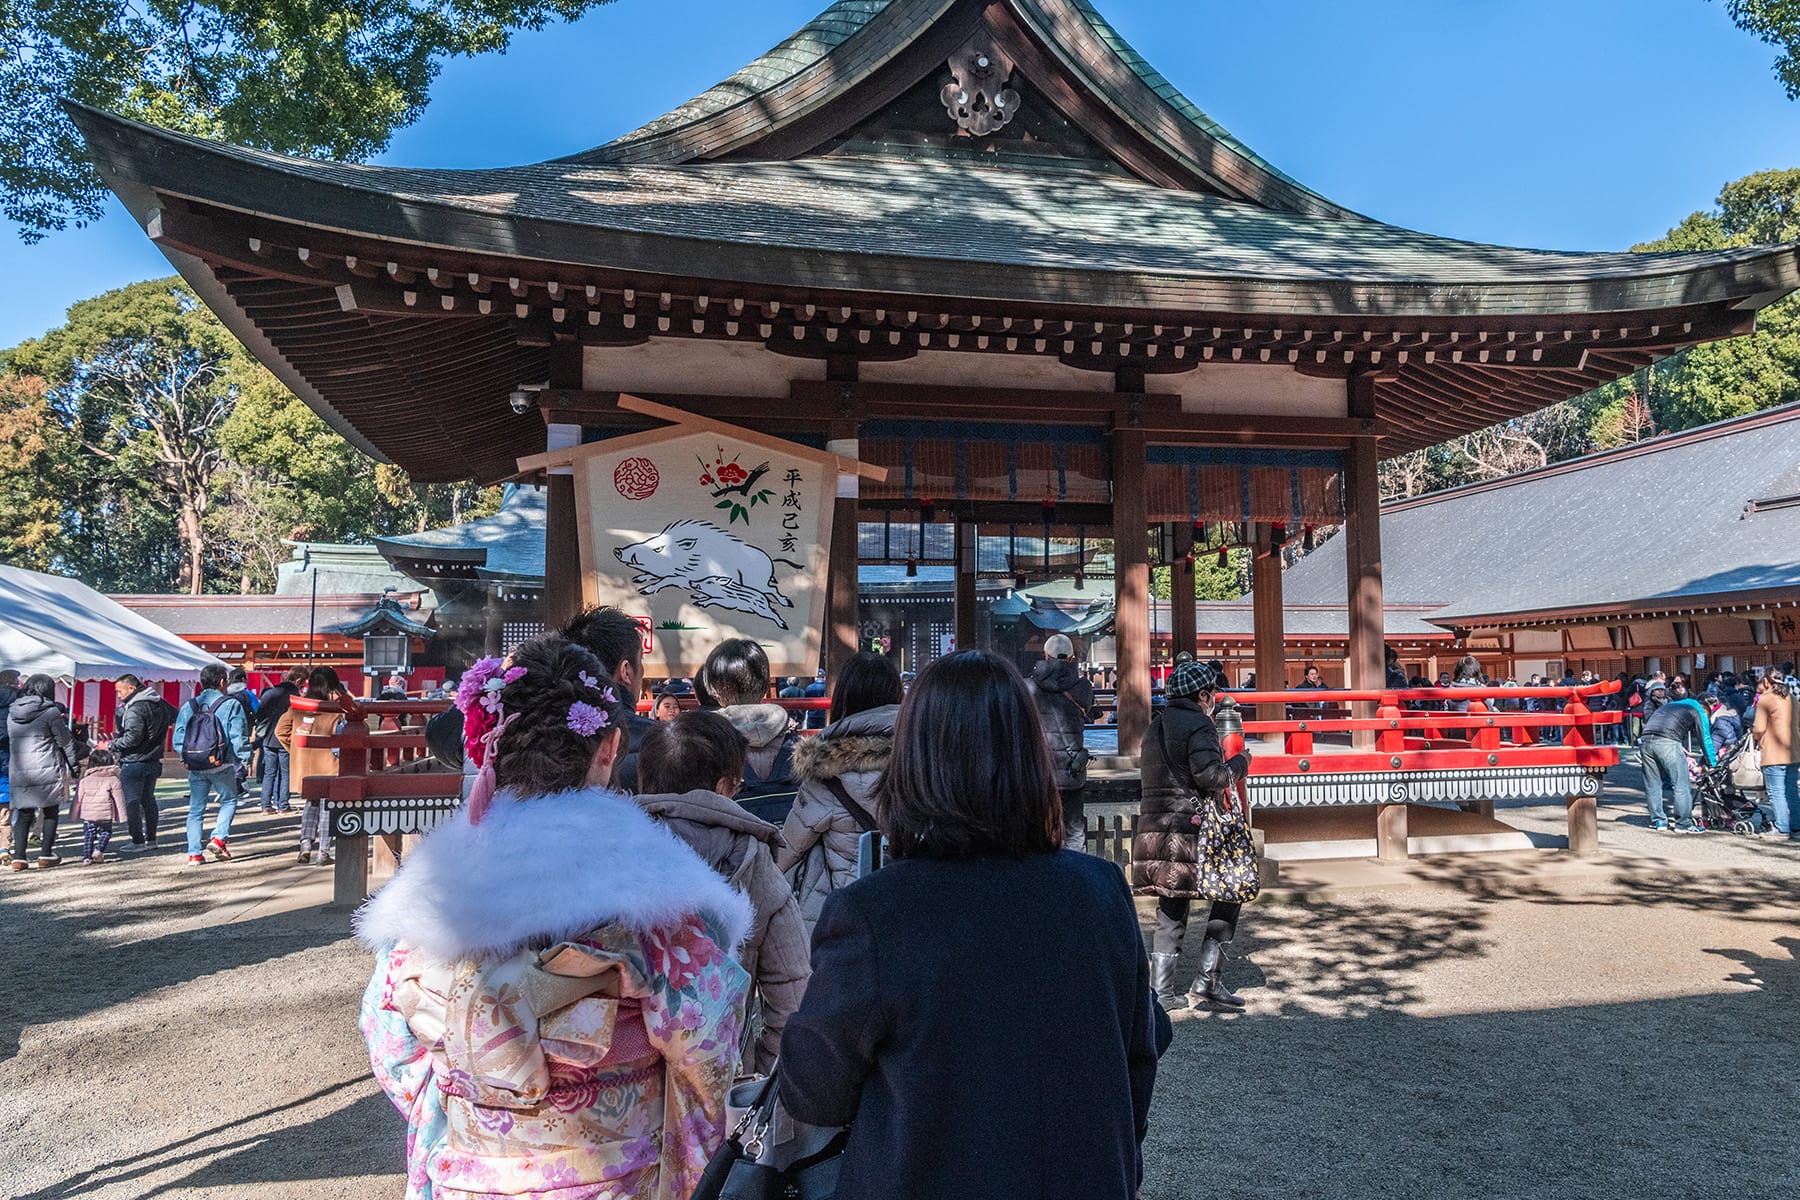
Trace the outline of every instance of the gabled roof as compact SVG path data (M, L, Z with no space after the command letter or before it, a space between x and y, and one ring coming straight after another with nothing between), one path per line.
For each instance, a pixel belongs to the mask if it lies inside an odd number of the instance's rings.
M566 160L581 163L686 163L726 156L759 157L758 143L871 87L890 66L916 47L931 45L937 62L983 25L1003 37L1009 26L985 0L838 0L800 30L723 81L667 113L603 145ZM1189 175L1188 186L1255 202L1280 211L1330 216L1353 215L1273 167L1225 130L1160 74L1085 0L1009 0L1007 12L1082 90ZM1007 48L1017 55L1024 47L1015 40Z
M906 359L924 348L1059 362L1104 384L1121 368L1183 372L1210 358L1372 381L1381 452L1394 455L1535 410L1626 374L1683 347L1749 330L1757 310L1800 285L1800 257L1793 246L1670 255L1574 254L1490 246L1415 233L1347 212L1280 173L1212 121L1143 60L1084 0L844 0L729 80L639 130L575 158L520 167L439 171L322 162L221 145L70 106L102 175L205 301L279 379L361 450L399 462L419 481L508 477L517 458L541 448L542 429L507 406L512 389L547 378L555 340L621 348L660 338L701 338L816 358ZM1027 115L972 139L938 97L977 46L996 56L1046 116L1026 154Z
M1535 614L1593 610L1596 614L1676 610L1704 599L1735 597L1740 603L1770 592L1800 593L1800 404L1792 404L1500 479L1383 505L1381 532L1385 594L1391 603L1435 605L1428 619L1442 626L1472 627L1518 621ZM1342 536L1334 536L1285 574L1284 601L1291 604L1343 604L1345 571Z
M500 511L491 516L415 534L376 539L376 546L388 561L424 564L436 562L469 564L480 578L519 580L541 580L545 572L546 523L545 490L540 486L509 486Z

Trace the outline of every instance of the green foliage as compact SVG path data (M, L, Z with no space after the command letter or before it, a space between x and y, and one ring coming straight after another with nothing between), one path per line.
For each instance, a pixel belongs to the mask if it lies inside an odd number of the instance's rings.
M514 32L576 18L607 0L151 0L137 4L49 0L13 0L0 6L0 212L19 224L26 240L100 216L102 185L59 101L67 98L168 128L296 154L357 160L383 150L394 131L418 119L443 59L505 50Z
M335 433L242 348L179 279L164 279L110 292L72 307L65 325L0 356L0 557L17 564L69 573L107 592L267 590L289 552L283 539L351 542L471 519L497 511L501 490L462 484L416 485L398 468L373 462Z
M1248 551L1241 549L1227 551L1227 566L1219 566L1216 546L1213 550L1203 550L1196 554L1194 565L1195 592L1197 600L1238 600L1246 593L1242 582L1248 577ZM1151 592L1153 598L1168 601L1172 595L1170 567L1157 567L1152 569Z
M1495 477L1642 440L1659 432L1678 431L1800 400L1800 297L1789 296L1760 311L1754 333L1689 349L1628 377L1535 413L1382 463L1383 498L1393 499ZM1723 187L1712 209L1691 214L1660 239L1632 247L1635 252L1713 251L1800 240L1800 169L1755 173Z
M1800 0L1724 0L1727 11L1735 24L1780 51L1775 66L1775 73L1790 99L1800 99Z
M1647 385L1649 409L1661 428L1680 430L1800 399L1800 298L1790 296L1764 309L1758 316L1756 331L1747 336L1696 347L1661 365ZM1661 240L1633 247L1635 251L1713 250L1792 241L1800 237L1800 170L1762 171L1724 186L1712 211L1692 214Z

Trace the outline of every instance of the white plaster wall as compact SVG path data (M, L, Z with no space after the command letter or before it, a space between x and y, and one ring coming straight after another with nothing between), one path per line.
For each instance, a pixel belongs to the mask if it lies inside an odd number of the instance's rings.
M643 345L627 347L584 347L582 384L587 390L660 393L734 395L781 399L789 397L791 383L796 380L823 381L826 373L823 360L788 357L769 352L759 345L680 338L653 338Z
M1149 390L1179 392L1184 412L1343 417L1347 415L1347 386L1343 380L1304 375L1283 364L1201 363L1191 372L1170 376L1152 376Z
M909 360L862 363L858 377L868 383L1020 388L1058 390L1111 391L1113 380L1109 372L1082 370L1065 365L1052 355L1002 354L925 349ZM1169 392L1160 379L1152 379L1150 392Z

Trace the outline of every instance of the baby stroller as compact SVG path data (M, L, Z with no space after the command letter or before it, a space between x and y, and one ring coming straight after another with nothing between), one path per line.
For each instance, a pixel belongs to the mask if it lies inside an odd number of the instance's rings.
M1774 827L1771 818L1759 808L1757 794L1763 789L1744 786L1739 780L1748 774L1733 770L1750 745L1750 738L1745 738L1734 744L1724 755L1716 766L1697 765L1694 788L1700 822L1704 827L1731 831L1741 835L1754 835Z

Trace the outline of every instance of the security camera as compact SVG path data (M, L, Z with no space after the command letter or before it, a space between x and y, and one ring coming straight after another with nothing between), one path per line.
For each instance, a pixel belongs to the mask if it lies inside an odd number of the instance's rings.
M515 414L523 415L529 412L532 405L532 393L524 388L512 390L509 397L509 403L512 410Z

